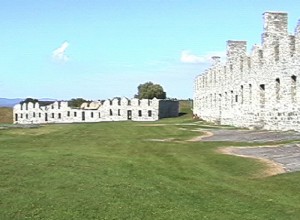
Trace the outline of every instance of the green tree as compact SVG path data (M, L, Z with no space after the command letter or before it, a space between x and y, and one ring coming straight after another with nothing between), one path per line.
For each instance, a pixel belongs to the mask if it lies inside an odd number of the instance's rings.
M26 99L20 102L20 104L29 103L29 102L33 103L37 103L38 101L38 99L28 98L26 98Z
M69 107L78 108L83 104L81 103L87 102L88 102L88 101L82 98L76 98L76 99L74 98L72 99L69 101L68 100Z
M166 97L166 92L164 92L163 88L161 85L152 83L153 82L147 82L143 84L140 84L138 87L138 94L135 95L135 98L144 99L153 99L154 97L160 99L165 99Z

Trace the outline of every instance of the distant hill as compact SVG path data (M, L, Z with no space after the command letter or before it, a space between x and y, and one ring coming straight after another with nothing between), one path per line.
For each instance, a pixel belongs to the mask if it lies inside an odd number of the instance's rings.
M8 107L12 108L15 105L19 103L24 100L26 100L21 98L10 99L4 98L0 98L0 107ZM41 101L56 101L55 99L47 98L42 98L37 100Z
M0 98L0 107L12 107L22 101L23 99L18 98L14 99Z

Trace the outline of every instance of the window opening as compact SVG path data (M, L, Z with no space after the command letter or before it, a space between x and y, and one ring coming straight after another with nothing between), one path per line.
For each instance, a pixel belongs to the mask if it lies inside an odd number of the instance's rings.
M261 108L264 108L265 104L265 86L266 85L262 84L260 86L260 102Z
M276 96L276 101L279 101L280 97L280 79L278 78L276 78L275 83L275 91L276 95L275 98Z
M82 111L82 121L85 121L85 113L86 112Z
M251 105L252 101L252 84L249 84L249 102Z
M292 102L296 102L297 85L297 78L294 74L292 77L291 75L291 94Z

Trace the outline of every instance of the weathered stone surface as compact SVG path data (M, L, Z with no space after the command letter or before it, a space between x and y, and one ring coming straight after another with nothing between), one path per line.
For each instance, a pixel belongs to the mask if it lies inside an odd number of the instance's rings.
M208 132L214 134L209 136L201 138L201 141L219 141L240 142L257 143L276 142L283 141L300 140L300 134L299 132L291 131L281 132L283 131L269 131L247 130L237 130L215 129L205 129L201 131L203 131Z
M232 150L232 152L240 155L244 155L254 157L263 158L268 159L274 161L282 166L286 172L291 172L300 171L300 148L298 144L288 144L290 145L286 145L275 147L263 147L241 148L237 148Z
M264 31L261 45L254 45L251 54L247 54L246 45L246 41L227 41L227 60L224 65L216 57L213 66L195 79L194 105L193 110L195 115L205 120L222 124L251 128L258 128L270 130L293 130L300 131L300 86L299 82L300 72L300 21L298 24L293 35L288 34L287 27L287 13L281 12L267 12L263 14L264 20Z
M102 102L93 102L89 104L86 103L82 104L81 108L72 108L68 106L68 102L56 102L43 106L38 103L27 103L15 105L13 110L14 114L14 124L29 124L52 123L62 123L85 122L115 121L123 121L127 120L140 121L154 121L162 118L179 116L179 101L155 99L150 100L146 99L138 100L140 99L131 99L124 98L120 99L116 99L110 100L106 100Z

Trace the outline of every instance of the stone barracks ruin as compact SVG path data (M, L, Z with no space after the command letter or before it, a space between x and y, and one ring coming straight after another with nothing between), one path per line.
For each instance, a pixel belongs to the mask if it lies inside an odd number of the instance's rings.
M114 121L124 121L128 120L137 121L155 121L161 118L172 117L177 117L179 113L179 103L178 101L163 99L128 99L124 97L122 98L115 98L111 100L97 101L82 104L80 108L75 108L69 107L69 103L66 101L57 101L49 103L42 102L32 103L32 102L15 105L13 110L14 114L14 123L17 124L66 123L91 122Z
M195 79L194 102L193 110L195 115L207 121L219 123L223 125L231 125L241 127L266 129L269 130L293 130L300 131L300 86L299 82L300 70L300 19L293 35L288 33L288 15L284 12L266 12L263 14L264 22L264 26L261 45L254 45L252 49L251 54L247 54L247 45L246 41L227 41L227 58L225 64L220 63L220 57L213 57L214 63L211 68L207 70Z

